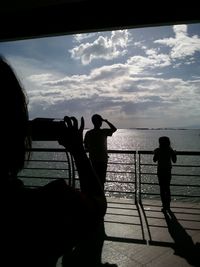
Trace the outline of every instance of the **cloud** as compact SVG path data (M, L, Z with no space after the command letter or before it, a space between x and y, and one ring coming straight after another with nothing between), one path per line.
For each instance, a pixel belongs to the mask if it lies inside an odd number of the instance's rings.
M88 43L82 43L78 46L74 47L73 49L69 50L73 59L80 59L83 65L85 65L89 64L92 60L97 59L111 60L126 53L126 48L128 44L129 39L129 35L128 30L120 30L118 31L112 31L111 34L110 38L105 36L99 36L95 41L91 43L87 42Z
M69 114L89 116L94 112L98 112L112 115L120 117L127 116L127 118L131 116L136 116L141 118L147 116L156 118L162 116L167 118L167 114L176 114L177 117L182 116L182 113L188 110L187 116L193 116L194 113L199 113L199 105L200 97L199 93L200 81L198 76L186 81L180 78L164 78L164 77L148 75L149 67L154 68L159 68L168 64L168 58L163 56L163 60L156 56L156 52L148 50L148 57L134 56L128 60L123 64L115 64L94 69L87 75L76 75L66 76L61 79L53 79L53 74L38 75L30 76L32 84L40 82L39 90L32 91L29 95L30 99L30 109L32 116L38 112L43 116L50 116L61 117L65 114ZM146 70L146 75L143 75L144 70Z
M108 33L88 34L81 36L76 35L76 41L78 41L78 45L70 39L69 43L77 46L71 49L71 55L73 59L80 60L84 66L81 65L68 57L63 57L62 65L63 67L62 72L55 68L44 65L42 61L37 60L33 61L15 59L15 65L22 74L23 82L24 86L27 90L29 99L29 108L31 117L37 116L52 117L62 117L67 114L78 116L90 117L92 113L97 112L104 114L108 117L117 119L121 125L127 122L127 127L131 127L132 119L138 118L138 122L149 123L162 124L166 124L172 121L178 123L180 119L187 118L196 118L200 111L199 103L200 101L200 81L198 69L195 64L195 52L199 51L199 38L195 35L191 37L188 36L186 25L178 25L173 27L174 33L174 37L169 38L157 39L153 45L149 40L137 42L130 42L131 35L128 30L122 31L112 31L108 37ZM184 61L184 68L177 70L175 67L182 63L179 59L184 59L187 55L191 57ZM193 66L195 69L194 73L192 70Z
M45 82L50 80L51 78L54 79L56 78L54 77L53 76L53 75L49 73L42 73L44 74L40 74L30 75L28 78L30 81L41 84L41 83L45 83Z
M40 92L36 91L30 93L31 102L33 107L33 102L41 103L46 105L45 112L51 109L58 112L60 106L60 114L71 111L75 112L86 113L94 112L95 110L109 110L114 113L124 114L130 116L131 112L136 113L143 113L150 110L156 116L156 111L166 113L173 109L180 113L183 111L187 104L191 106L191 114L194 109L192 102L194 95L199 96L198 89L199 81L199 77L186 83L182 78L166 78L161 74L158 76L154 70L159 70L159 74L162 68L171 67L170 57L166 54L160 53L155 49L145 49L145 56L137 55L129 57L126 62L104 66L92 69L88 74L72 75L66 75L65 77L59 78L52 73L45 73L41 75L32 75L28 78L32 83L40 86ZM123 34L121 33L112 36L112 44L118 41ZM122 38L120 43L120 47L126 46L127 42ZM179 29L179 35L184 35L185 31ZM195 103L195 111L199 107ZM80 105L77 104L79 101Z
M183 59L188 56L193 56L196 52L200 52L200 38L196 35L192 37L188 36L187 29L187 25L176 25L172 27L174 28L173 29L175 36L174 38L170 37L171 38L165 38L154 41L154 43L165 45L170 47L171 49L170 56L173 60L178 59Z
M75 34L73 38L74 38L75 41L80 43L81 42L86 39L88 39L97 35L97 33L83 33L81 34Z
M131 68L134 75L135 74L143 73L144 70L150 70L152 69L166 67L171 65L170 59L168 55L164 54L158 54L154 51L153 50L153 53L151 49L151 53L148 53L149 51L146 52L147 56L134 56L129 58L127 62Z

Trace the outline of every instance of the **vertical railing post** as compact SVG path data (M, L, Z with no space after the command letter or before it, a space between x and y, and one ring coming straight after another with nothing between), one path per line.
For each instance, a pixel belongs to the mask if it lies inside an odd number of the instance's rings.
M136 154L136 150L134 153L134 161L135 175L135 205L137 202L137 189L138 191L137 186L138 188L137 181L137 163Z
M138 183L138 193L139 203L141 204L142 201L141 196L141 155L139 150L138 152L138 156L139 160L138 169L139 173L138 178L139 176Z

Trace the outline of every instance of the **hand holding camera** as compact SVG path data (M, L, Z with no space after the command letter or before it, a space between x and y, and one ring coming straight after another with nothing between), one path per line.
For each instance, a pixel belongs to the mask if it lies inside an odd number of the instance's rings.
M63 129L60 133L60 135L58 139L59 144L65 147L69 152L73 153L81 150L84 149L83 146L83 135L84 123L84 119L85 118L81 117L81 123L79 128L78 125L78 121L75 117L71 117L65 116L64 118L63 125Z

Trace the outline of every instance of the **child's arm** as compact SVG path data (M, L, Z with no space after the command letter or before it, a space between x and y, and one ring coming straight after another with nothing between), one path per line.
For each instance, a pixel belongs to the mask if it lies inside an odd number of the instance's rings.
M172 151L171 158L173 163L176 163L177 159L176 151L172 149Z
M154 152L153 160L154 162L158 161L158 156L157 149L155 149Z

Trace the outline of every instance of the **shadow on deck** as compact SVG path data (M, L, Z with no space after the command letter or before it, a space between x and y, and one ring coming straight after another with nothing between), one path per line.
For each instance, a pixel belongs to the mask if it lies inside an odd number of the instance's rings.
M108 198L108 209L105 218L105 226L108 237L104 244L103 257L103 262L106 261L118 264L118 267L161 266L174 266L179 267L196 266L200 266L200 259L199 255L200 251L200 203L177 202L173 202L171 206L172 213L168 215L161 213L161 203L157 200L145 200L140 204L135 204L134 200L121 199L115 198Z

